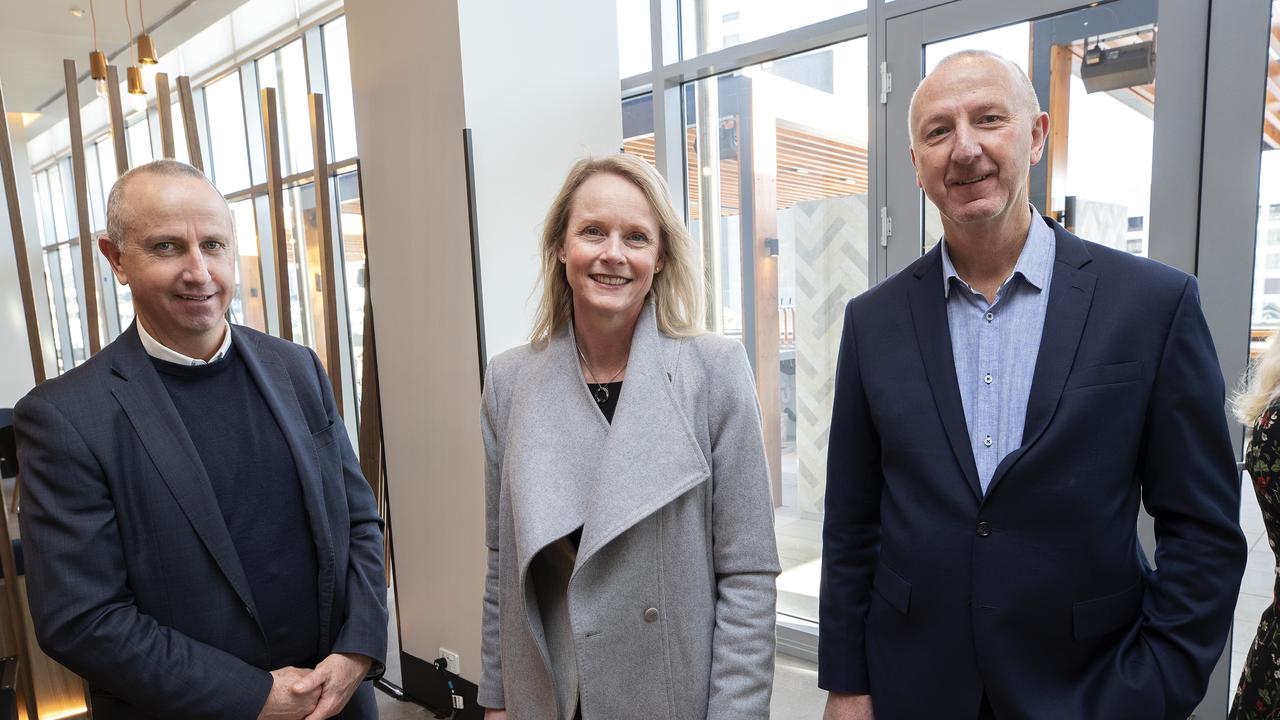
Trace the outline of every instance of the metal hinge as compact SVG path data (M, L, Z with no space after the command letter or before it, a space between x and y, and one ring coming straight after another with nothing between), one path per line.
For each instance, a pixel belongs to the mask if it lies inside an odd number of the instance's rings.
M892 74L888 71L887 62L881 62L879 67L880 77L880 87L879 100L880 104L887 104L888 95L892 90Z
M880 208L880 247L887 247L888 242L892 235L892 220L888 213L888 209L885 205Z

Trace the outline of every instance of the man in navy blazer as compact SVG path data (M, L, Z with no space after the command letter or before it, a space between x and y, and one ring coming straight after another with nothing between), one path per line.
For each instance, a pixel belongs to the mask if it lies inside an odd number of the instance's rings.
M370 678L381 670L386 650L387 619L382 527L371 490L361 474L323 369L312 350L226 322L237 256L229 207L203 174L188 165L169 160L141 166L120 177L109 197L108 236L98 242L119 281L130 286L137 320L126 332L83 365L35 388L16 407L28 595L39 644L49 655L86 679L95 720L122 718L376 718Z
M1238 523L1240 485L1224 412L1224 385L1192 277L1165 266L1082 240L1035 212L1028 202L1027 171L1041 156L1048 126L1026 74L1005 59L981 51L948 56L920 85L910 107L911 154L919 184L941 212L945 240L913 264L847 304L830 437L820 610L819 684L830 691L826 719L986 718L1184 720L1197 705L1224 646L1247 551ZM1136 534L1140 501L1155 520L1155 569L1150 568Z

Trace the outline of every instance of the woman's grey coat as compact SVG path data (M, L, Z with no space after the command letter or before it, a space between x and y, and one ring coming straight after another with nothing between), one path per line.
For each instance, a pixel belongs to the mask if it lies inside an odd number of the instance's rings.
M539 550L575 529L571 517L587 518L567 597L580 677L582 715L588 720L724 719L745 720L768 718L773 668L777 559L768 476L754 386L742 344L713 334L675 340L658 332L651 300L637 322L623 389L611 425L605 420L582 379L570 327L543 343L519 347L493 359L486 377L482 422L487 456L486 537L489 554L483 621L483 668L478 702L487 707L506 707L509 720L554 720L559 717L553 675L528 566Z

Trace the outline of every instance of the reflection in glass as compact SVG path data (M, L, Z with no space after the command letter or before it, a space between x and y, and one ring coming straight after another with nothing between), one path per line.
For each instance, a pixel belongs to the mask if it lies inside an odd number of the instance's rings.
M827 438L831 393L845 302L868 288L867 173L868 126L866 40L859 39L695 83L684 92L688 167L688 215L693 236L702 249L712 302L707 325L727 335L741 336L746 319L768 313L777 317L777 345L760 351L777 365L764 372L777 373L778 400L762 399L762 406L775 415L781 476L775 527L783 572L778 581L779 613L816 622ZM742 214L746 199L755 203L756 221L749 247L763 246L770 226L777 243L776 255L743 258ZM754 289L743 285L747 262L754 268Z
M205 102L208 118L210 151L214 181L219 191L225 194L244 189L250 185L246 129L240 79L240 73L236 71L204 88Z
M868 0L792 0L786 3L773 0L684 0L681 13L683 55L687 58L712 52L850 13L866 9Z
M308 184L286 190L284 197L285 232L288 261L290 316L294 341L312 347L322 359L326 357L323 321L322 266L318 236L314 184Z
M332 160L344 160L357 154L350 66L348 51L346 18L343 16L324 26L324 50L327 91L326 100L331 126Z

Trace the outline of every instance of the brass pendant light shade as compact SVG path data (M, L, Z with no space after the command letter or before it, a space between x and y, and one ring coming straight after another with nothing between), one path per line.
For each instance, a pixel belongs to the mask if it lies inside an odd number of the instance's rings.
M143 85L143 80L140 68L135 65L127 67L127 85L129 94L141 95L145 95L146 91Z
M102 51L94 49L89 55L90 77L95 80L106 80L107 76L107 60L105 55Z
M137 48L138 62L142 64L158 64L158 55L153 41L149 34L144 32L137 37Z

